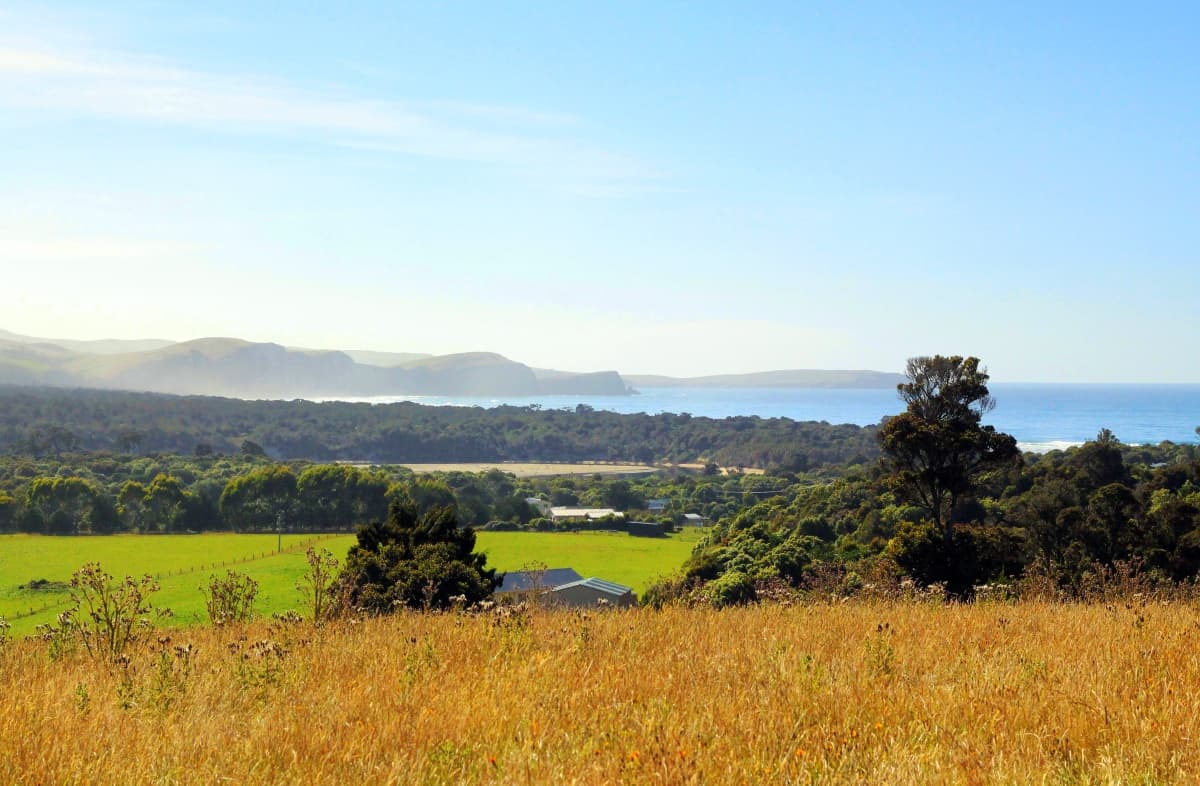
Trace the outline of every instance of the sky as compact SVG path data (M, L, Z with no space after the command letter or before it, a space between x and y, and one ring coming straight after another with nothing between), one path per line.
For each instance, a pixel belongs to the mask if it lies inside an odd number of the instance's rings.
M61 338L236 337L295 346L437 353L491 350L537 367L689 375L795 368L902 369L907 357L937 353L979 356L997 381L1094 382L1199 382L1200 220L1200 11L1194 4L561 2L109 3L0 2L0 329Z

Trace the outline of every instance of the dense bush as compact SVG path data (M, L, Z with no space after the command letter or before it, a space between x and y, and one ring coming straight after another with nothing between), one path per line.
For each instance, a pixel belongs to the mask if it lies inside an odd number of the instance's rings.
M0 450L35 457L60 455L79 450L163 452L202 456L215 453L253 458L262 453L283 460L397 462L544 461L710 461L724 466L771 467L800 473L831 464L869 462L879 455L874 428L758 417L707 418L681 414L621 414L584 408L545 410L535 407L431 407L408 402L380 405L340 402L260 401L108 391L0 386Z
M734 570L725 573L707 585L706 590L707 597L713 606L718 608L749 603L757 600L753 579L747 574L741 571Z
M386 522L369 524L359 530L356 545L352 547L333 593L354 609L374 613L388 613L402 607L417 609L446 608L455 603L472 604L489 598L501 580L494 569L486 568L486 555L474 552L476 537L473 529L460 527L454 507L437 507L419 514L414 506L392 505Z

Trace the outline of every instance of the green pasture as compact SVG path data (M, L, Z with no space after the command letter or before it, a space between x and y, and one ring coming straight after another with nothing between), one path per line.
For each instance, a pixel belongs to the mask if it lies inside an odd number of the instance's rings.
M172 609L171 624L184 625L207 621L200 587L207 585L209 577L233 570L252 576L260 585L256 608L263 614L301 608L301 598L295 587L307 567L303 552L309 544L330 550L340 561L354 541L352 536L282 535L282 552L277 552L278 537L270 534L207 534L199 535L130 535L63 537L24 535L0 535L0 616L10 622L14 635L31 633L37 624L51 622L69 603L68 593L61 587L83 563L94 561L115 577L153 575L162 588L152 598L154 606ZM589 532L563 533L479 532L477 548L488 555L488 564L504 572L528 566L571 567L585 577L596 576L628 585L640 593L656 578L679 569L701 535L695 529L666 538L635 538L623 533ZM38 579L53 583L44 589L21 588Z
M488 564L504 571L519 570L528 565L541 564L548 568L573 568L584 577L594 576L630 586L640 595L653 580L676 571L690 554L700 536L699 531L693 529L665 538L649 538L631 537L624 533L589 531L568 533L504 532L480 532L476 547L488 555Z
M265 610L281 610L295 606L298 595L292 585L305 568L304 549L310 542L343 554L354 538L347 536L314 539L313 535L258 535L208 534L200 535L133 535L58 537L23 535L0 536L0 615L10 622L15 633L30 632L38 623L51 622L68 605L68 592L53 585L45 589L22 589L31 582L39 579L61 584L67 582L74 571L87 562L97 562L114 577L154 575L162 589L152 597L155 605L172 609L175 624L188 624L204 618L204 601L198 587L207 584L209 576L235 570L254 576L260 583L259 607Z

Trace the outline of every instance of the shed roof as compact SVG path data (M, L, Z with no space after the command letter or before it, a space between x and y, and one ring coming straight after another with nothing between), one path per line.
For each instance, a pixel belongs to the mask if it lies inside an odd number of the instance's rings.
M632 588L612 582L594 577L589 577L554 587L554 591L556 592L573 587L586 587L615 597L619 597L632 592Z
M581 575L572 568L553 568L540 571L515 571L504 574L503 582L496 591L497 593L530 591L528 590L554 588L560 585L581 580Z
M604 508L571 507L561 506L555 506L551 508L551 513L553 517L562 518L586 518L591 519L611 516L621 518L624 514L610 507Z

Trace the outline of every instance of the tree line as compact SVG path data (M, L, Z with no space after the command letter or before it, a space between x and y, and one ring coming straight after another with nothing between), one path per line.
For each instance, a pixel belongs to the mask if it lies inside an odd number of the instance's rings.
M169 533L212 531L348 531L360 525L384 520L391 502L411 498L419 513L439 506L452 506L463 525L504 529L547 529L551 526L525 501L532 496L553 505L605 507L670 524L681 523L685 513L697 513L714 522L783 489L793 482L816 483L845 470L834 467L804 474L777 476L734 472L728 475L680 469L635 476L585 475L521 478L500 470L481 472L448 471L418 475L402 465L359 466L301 461L277 462L251 452L228 457L124 454L79 452L54 457L0 456L0 532L18 531L47 534ZM658 500L662 508L651 515L649 501Z

